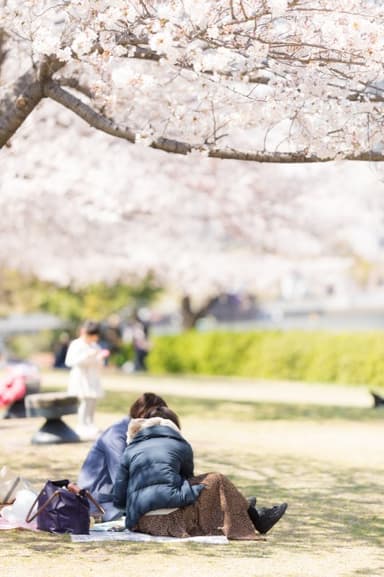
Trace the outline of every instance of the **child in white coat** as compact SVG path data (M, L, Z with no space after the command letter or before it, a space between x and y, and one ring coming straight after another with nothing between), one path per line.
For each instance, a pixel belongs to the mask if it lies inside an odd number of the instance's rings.
M80 336L72 341L69 346L66 356L65 363L71 369L69 377L68 394L77 396L79 398L78 419L78 426L76 430L81 438L92 438L96 436L98 431L94 423L94 417L96 408L97 400L103 396L103 391L100 378L100 369L109 354L108 349L103 349L97 344L100 336L100 327L99 323L92 321L86 321L80 329Z

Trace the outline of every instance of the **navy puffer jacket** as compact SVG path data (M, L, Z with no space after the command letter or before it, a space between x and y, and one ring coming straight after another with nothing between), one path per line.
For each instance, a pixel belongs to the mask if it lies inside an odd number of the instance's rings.
M191 446L182 436L174 424L170 421L156 417L149 419L132 419L128 431L137 430L124 452L114 486L114 505L126 511L126 527L130 529L134 528L141 516L150 511L165 508L176 508L186 506L195 502L199 495L204 485L190 485L187 479L193 476L193 452Z

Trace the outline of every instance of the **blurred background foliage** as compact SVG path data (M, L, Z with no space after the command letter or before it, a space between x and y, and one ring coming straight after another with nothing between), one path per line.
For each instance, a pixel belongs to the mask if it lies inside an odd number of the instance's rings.
M33 276L12 270L2 269L0 273L0 316L16 313L25 313L37 311L50 313L75 324L89 318L101 321L112 314L138 304L151 302L161 289L150 275L133 285L121 282L110 285L103 283L96 283L81 287L72 286L62 287L49 282L42 281Z
M154 374L174 373L178 374L223 375L253 378L331 383L361 384L384 387L384 339L381 331L336 332L297 330L249 330L237 331L223 330L201 331L194 329L176 334L151 336L152 347L148 359L148 370ZM1 270L0 275L0 316L38 312L53 314L63 320L63 327L58 330L45 330L34 333L7 335L6 346L11 353L21 358L30 358L37 353L53 351L62 330L67 331L71 338L75 335L79 324L88 317L105 323L114 315L126 325L132 322L135 312L140 306L150 306L162 290L150 276L133 286L122 283L111 285L101 283L80 287L60 287L11 270ZM132 342L122 339L119 346L111 349L110 366L122 367L133 360Z
M62 327L57 330L44 330L32 333L7 334L5 338L7 348L12 354L22 358L27 358L36 353L44 351L51 351L60 334L64 330L68 332L71 337L75 335L80 324L87 318L106 323L111 316L118 315L125 321L134 315L136 309L142 306L148 306L162 290L150 275L141 281L131 285L122 282L111 285L104 283L91 284L84 287L73 286L65 287L42 281L31 275L21 273L13 270L1 269L0 274L0 317L6 317L10 315L22 315L32 313L45 313L53 315L62 320Z

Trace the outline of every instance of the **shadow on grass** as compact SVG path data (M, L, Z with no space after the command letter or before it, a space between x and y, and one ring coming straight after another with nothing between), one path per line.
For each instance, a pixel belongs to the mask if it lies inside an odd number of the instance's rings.
M269 506L273 503L287 501L289 505L286 515L273 529L265 542L232 542L228 545L211 545L192 543L136 543L128 542L72 543L69 536L61 536L25 531L5 531L1 532L2 552L27 559L37 553L44 553L44 558L64 561L70 555L90 556L92 563L102 562L117 554L133 556L151 554L165 558L169 556L181 559L186 555L193 560L193 556L211 558L244 558L273 557L276 552L294 548L297 554L336 553L340 547L381 547L384 536L382 484L380 477L373 472L366 472L353 468L334 468L330 470L328 464L289 458L272 461L267 456L240 454L241 459L249 470L270 471L270 477L266 474L262 482L249 481L243 474L244 467L236 472L228 475L245 496L256 495L260 506ZM217 455L207 453L204 457L206 466L210 469ZM221 456L224 463L234 462L234 456L229 454Z
M247 420L282 420L286 421L297 420L307 420L314 421L338 419L352 421L384 421L384 409L316 405L312 404L295 404L271 402L238 402L208 399L199 399L166 395L166 402L181 416L198 415L202 418L217 417L224 414L228 418ZM98 406L98 410L107 412L128 413L130 406L138 396L134 394L108 391L105 397Z
M11 530L1 532L2 549L7 551L7 556L17 555L19 559L23 558L27 560L37 553L42 554L47 561L51 559L61 563L70 556L79 554L83 557L89 555L89 561L97 564L108 560L111 555L129 555L131 565L133 556L138 556L142 558L147 554L154 554L158 557L178 556L183 559L188 554L214 558L258 556L268 554L268 542L261 541L251 542L237 542L233 541L225 545L202 544L189 542L165 543L137 543L124 541L79 543L71 543L70 536L62 535L55 535L39 532L33 532L25 530Z
M341 545L353 542L354 546L381 546L384 538L384 520L382 514L384 503L381 476L372 472L367 472L354 468L329 469L329 465L318 462L306 462L285 459L284 462L274 463L275 470L272 478L261 486L255 484L241 485L245 495L260 495L259 505L269 505L273 502L287 501L289 505L286 515L279 524L279 542L281 546L285 540L292 547L292 539L298 551L313 551L314 546L329 552L336 552ZM263 467L264 463L258 459L254 466ZM241 483L241 479L233 478L234 483ZM294 475L295 482L291 483Z
M316 453L313 460L304 460L288 456L271 458L266 454L257 454L243 453L239 462L231 452L221 454L219 458L208 451L200 455L201 467L205 470L219 470L227 475L245 496L257 496L257 507L270 506L276 503L288 502L288 511L268 537L273 536L273 542L278 541L279 547L294 547L297 552L327 551L336 553L342 545L348 546L351 542L355 546L370 547L381 547L384 537L384 519L382 512L384 505L382 486L382 470L363 470L359 468L330 466L328 462L316 461ZM252 471L259 475L256 481L250 479ZM269 539L264 548L264 554L269 554Z

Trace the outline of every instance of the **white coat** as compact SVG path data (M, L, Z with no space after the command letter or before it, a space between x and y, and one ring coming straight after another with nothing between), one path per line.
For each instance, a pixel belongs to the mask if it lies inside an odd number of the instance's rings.
M65 361L66 366L71 368L69 377L68 390L68 395L74 395L81 399L86 398L101 398L103 394L100 377L100 371L103 361L100 355L101 349L97 343L87 343L81 336L71 342L68 348Z

